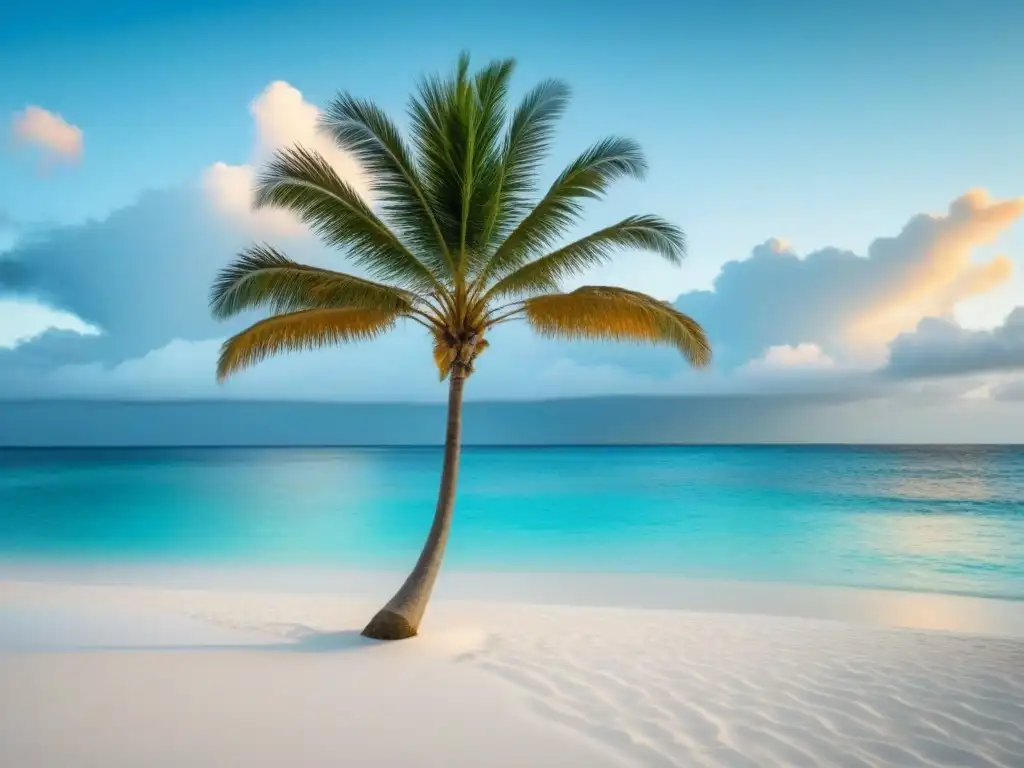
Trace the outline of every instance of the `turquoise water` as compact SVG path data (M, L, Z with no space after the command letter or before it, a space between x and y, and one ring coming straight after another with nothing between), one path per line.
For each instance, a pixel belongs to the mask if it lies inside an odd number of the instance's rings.
M468 448L464 453L456 518L446 566L463 570L640 572L716 578L960 593L1024 599L1024 448L992 447L721 447ZM239 564L311 564L377 570L408 567L413 562L430 522L442 456L438 448L339 448L183 449L0 450L0 558Z

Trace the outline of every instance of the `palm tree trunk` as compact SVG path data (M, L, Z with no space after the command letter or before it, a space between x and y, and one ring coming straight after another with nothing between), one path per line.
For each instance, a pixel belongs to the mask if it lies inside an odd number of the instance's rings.
M374 617L361 633L366 637L382 640L394 640L408 638L416 635L440 569L453 515L461 444L461 426L463 391L467 372L462 366L454 366L450 378L446 437L442 473L435 516L423 549L415 566L398 592Z

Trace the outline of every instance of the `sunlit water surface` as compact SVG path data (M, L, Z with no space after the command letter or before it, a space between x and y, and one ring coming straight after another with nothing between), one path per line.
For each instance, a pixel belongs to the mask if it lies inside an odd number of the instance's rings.
M446 564L457 571L640 572L704 578L929 591L1024 599L1024 448L960 447L689 447L468 448L463 455L456 520ZM0 558L46 560L247 565L320 565L352 569L400 569L414 560L432 516L441 461L439 448L354 448L0 450Z

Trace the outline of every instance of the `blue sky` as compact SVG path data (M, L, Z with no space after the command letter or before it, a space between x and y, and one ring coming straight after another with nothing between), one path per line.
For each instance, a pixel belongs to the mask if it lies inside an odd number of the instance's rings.
M711 289L725 262L748 259L753 249L774 237L785 238L798 255L833 246L864 256L877 237L894 237L918 213L944 214L954 200L979 187L997 201L1024 195L1024 57L1020 45L1024 5L1014 0L963 3L944 0L852 3L790 2L522 2L493 4L394 2L385 6L311 2L80 2L0 9L0 72L0 117L38 105L81 129L85 145L79 160L39 173L38 158L11 143L0 154L0 247L17 248L57 226L73 244L74 227L136 207L143 191L190 190L213 163L242 164L252 157L255 128L247 105L273 81L287 81L311 104L322 105L340 88L370 97L399 115L418 75L450 68L459 50L469 50L478 64L498 55L518 58L516 86L522 90L551 75L569 81L575 97L556 144L550 173L589 143L611 133L639 139L653 168L646 183L622 185L588 222L595 225L630 212L656 212L682 225L690 237L690 261L682 271L645 259L624 259L598 276L673 299L689 291ZM964 246L979 265L1006 253L1016 269L984 290L958 296L952 307L958 333L997 328L1023 299L1024 227L1013 221L1001 227L996 240ZM810 329L761 348L811 344L838 359ZM141 233L136 246L143 265L155 249ZM193 220L174 220L168 208L168 228L199 228ZM51 306L81 316L80 307L51 299ZM67 270L51 279L51 286L77 279ZM0 310L0 337L14 319ZM213 343L197 331L181 340ZM608 365L630 368L631 363L610 357ZM725 348L744 346L723 338Z
M10 156L4 157L0 209L26 222L66 222L101 216L132 201L142 189L182 184L214 160L243 161L252 127L244 105L272 80L284 79L320 104L341 87L371 96L398 112L420 73L448 68L458 50L469 49L478 60L511 54L521 62L517 82L523 88L548 75L566 79L575 89L575 101L560 137L566 153L603 133L624 133L642 141L654 169L649 183L618 198L641 208L658 208L704 236L691 269L705 272L772 235L787 237L804 250L829 244L862 249L872 237L898 227L915 211L938 209L971 186L984 186L997 196L1019 195L1024 164L1024 116L1017 97L1024 87L1024 60L1019 41L1024 9L1020 2L866 2L854 4L809 2L629 3L520 1L507 5L395 2L383 14L372 4L233 2L81 2L21 5L0 12L0 70L18 75L0 80L0 110L7 115L34 103L66 116L86 132L89 149L79 172L42 180Z

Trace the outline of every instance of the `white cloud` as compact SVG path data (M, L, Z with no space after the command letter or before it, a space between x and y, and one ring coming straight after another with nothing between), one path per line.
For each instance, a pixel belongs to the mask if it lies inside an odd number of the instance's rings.
M31 300L19 299L0 299L0 348L13 349L40 336L48 330L61 330L70 331L83 335L99 335L99 329L83 321L73 314L55 309Z
M67 122L62 116L38 106L30 105L22 111L15 114L12 125L13 138L19 143L33 146L42 152L44 160L44 169L54 162L73 162L81 158L84 150L84 135L82 130L77 126Z
M835 360L824 352L816 343L802 343L797 345L780 345L770 347L763 356L752 361L742 367L746 370L752 372L761 372L783 370L831 368L835 366Z
M317 130L318 108L304 99L301 92L284 81L275 81L267 86L248 106L256 128L256 140L248 163L239 165L218 162L205 170L202 181L203 189L218 211L239 227L264 236L293 236L306 234L306 227L290 213L278 210L251 211L252 193L258 169L277 149L299 144L321 153L342 177L369 199L369 193L365 177L355 160Z

